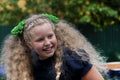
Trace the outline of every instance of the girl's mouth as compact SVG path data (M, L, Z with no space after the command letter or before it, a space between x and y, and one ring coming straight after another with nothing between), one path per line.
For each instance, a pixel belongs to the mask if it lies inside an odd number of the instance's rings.
M42 50L45 51L47 53L51 53L53 49L53 45L52 47L49 47Z

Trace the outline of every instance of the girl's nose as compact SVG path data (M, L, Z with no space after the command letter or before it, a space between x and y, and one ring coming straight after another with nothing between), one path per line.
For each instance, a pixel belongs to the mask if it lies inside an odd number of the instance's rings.
M45 45L50 45L50 40L49 39L45 39Z

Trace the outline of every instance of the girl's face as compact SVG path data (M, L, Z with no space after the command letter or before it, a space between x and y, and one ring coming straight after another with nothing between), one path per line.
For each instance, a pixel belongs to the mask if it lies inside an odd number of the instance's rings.
M39 56L40 59L43 60L48 58L54 55L55 51L57 47L57 40L53 29L51 25L52 24L47 23L43 23L43 24L38 25L34 27L30 30L31 38L30 44L31 48L37 52Z

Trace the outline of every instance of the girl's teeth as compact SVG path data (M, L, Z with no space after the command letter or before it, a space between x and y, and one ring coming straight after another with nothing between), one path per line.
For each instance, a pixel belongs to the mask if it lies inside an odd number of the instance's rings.
M51 48L47 48L49 49L45 49L46 51L51 50Z

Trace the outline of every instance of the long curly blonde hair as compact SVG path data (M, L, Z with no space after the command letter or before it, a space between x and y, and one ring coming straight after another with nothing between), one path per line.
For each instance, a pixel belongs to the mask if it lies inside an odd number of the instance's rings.
M103 57L101 57L99 53L91 44L80 32L75 29L73 25L63 20L60 20L59 24L58 22L57 24L52 22L47 18L40 15L33 15L32 17L28 18L26 24L24 26L24 31L22 35L18 36L8 35L5 40L2 47L2 58L1 58L4 63L5 63L5 67L7 72L7 80L34 80L34 77L32 73L32 63L31 59L32 57L30 53L32 53L31 52L30 48L26 45L26 41L29 41L30 39L29 31L28 27L30 23L39 18L43 23L42 19L46 20L44 22L44 23L47 22L54 26L54 30L58 41L58 45L57 49L55 53L56 59L55 67L56 73L56 80L60 80L59 79L61 73L62 57L63 51L63 47L67 47L71 49L72 50L76 51L77 54L81 56L83 56L82 55L78 53L76 49L78 48L83 49L88 53L90 57L90 61L99 71L103 71L105 68L105 63L103 59ZM34 26L40 24L41 22L39 21L34 23Z

